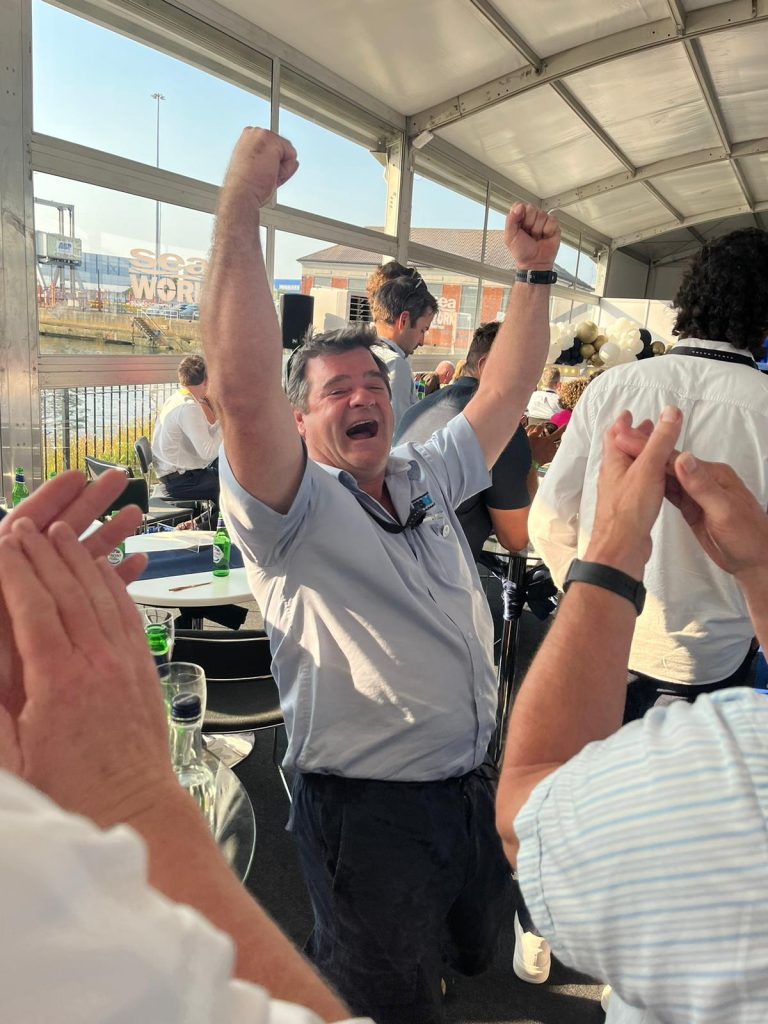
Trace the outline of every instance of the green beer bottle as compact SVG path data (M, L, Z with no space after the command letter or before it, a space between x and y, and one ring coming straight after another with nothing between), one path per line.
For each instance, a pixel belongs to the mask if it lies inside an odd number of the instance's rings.
M145 627L145 632L147 639L149 648L157 665L161 665L170 662L170 648L168 640L168 632L165 624L152 624Z
M217 529L213 541L213 575L221 577L229 575L230 569L230 561L231 541L225 526L223 518L219 516L217 524Z
M123 539L107 556L107 560L110 564L115 566L120 564L125 559L125 542ZM114 514L109 518L114 518L115 513Z
M29 496L29 491L25 483L24 472L23 467L17 467L15 477L15 482L12 490L11 501L12 507L18 506L23 500Z

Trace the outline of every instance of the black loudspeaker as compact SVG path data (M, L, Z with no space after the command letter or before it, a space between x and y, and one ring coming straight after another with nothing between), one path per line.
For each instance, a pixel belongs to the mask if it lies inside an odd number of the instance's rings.
M283 293L280 298L280 308L282 331L282 342L283 348L294 349L302 343L307 332L313 321L314 296L297 293Z

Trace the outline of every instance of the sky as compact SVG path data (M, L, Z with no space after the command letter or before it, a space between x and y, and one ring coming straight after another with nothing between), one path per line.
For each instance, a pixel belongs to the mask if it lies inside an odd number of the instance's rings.
M33 0L33 123L36 131L155 166L158 104L160 111L160 167L220 185L230 153L244 125L269 126L269 101L185 63L38 0ZM386 193L382 167L364 148L285 110L280 111L280 131L294 143L301 161L298 173L279 193L279 203L361 226L383 225ZM35 196L75 206L75 234L83 239L83 250L127 256L131 248L155 248L155 201L36 173ZM483 206L418 176L414 184L413 227L483 228ZM161 250L186 257L205 256L210 244L212 216L161 203ZM275 278L299 278L302 271L296 259L324 247L328 242L279 232L276 241ZM58 231L57 211L36 206L37 229ZM573 271L575 257L562 248L557 262ZM492 212L489 227L503 227L503 216ZM166 97L159 102L151 96L157 92Z

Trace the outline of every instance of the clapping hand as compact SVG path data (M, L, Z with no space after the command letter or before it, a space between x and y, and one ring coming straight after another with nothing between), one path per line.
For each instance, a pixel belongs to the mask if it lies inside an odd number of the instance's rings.
M44 484L0 522L0 539L10 535L16 522L22 517L31 521L35 528L45 534L57 520L67 524L79 535L108 508L125 487L126 477L118 471L108 471L86 486L84 475L75 471L66 471ZM13 749L14 723L24 704L21 664L5 602L0 591L0 766L9 767L8 752ZM126 506L112 519L91 534L83 543L84 550L92 560L105 556L141 524L141 512L136 506ZM145 556L137 555L129 558L112 571L126 584L139 577L146 563Z
M642 579L645 565L651 553L651 530L657 518L665 493L667 481L667 465L682 427L682 415L679 409L670 406L663 411L659 420L649 433L647 423L634 431L642 441L642 449L636 457L626 453L618 442L622 436L633 431L631 414L623 412L605 435L602 461L598 482L598 493L594 524L585 559L614 566L637 579Z
M79 542L71 526L59 521L43 532L29 518L18 517L0 539L0 585L23 676L24 705L13 721L7 713L1 721L4 764L69 811L85 815L104 827L137 816L172 778L167 751L167 728L155 666L147 647L139 613L126 591L125 584L104 558L96 558Z

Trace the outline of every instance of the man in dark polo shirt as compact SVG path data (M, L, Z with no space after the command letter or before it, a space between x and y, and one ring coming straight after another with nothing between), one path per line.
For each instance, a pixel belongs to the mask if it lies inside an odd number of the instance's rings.
M524 429L519 426L491 471L492 482L490 487L464 502L456 511L475 560L479 557L486 540L493 531L502 545L512 552L524 548L528 542L527 521L530 502L528 479L532 464L531 448ZM435 392L407 410L396 429L393 445L409 442L423 443L462 411L476 392L487 358L500 326L498 320L481 325L476 330L467 355L464 376L454 383Z

